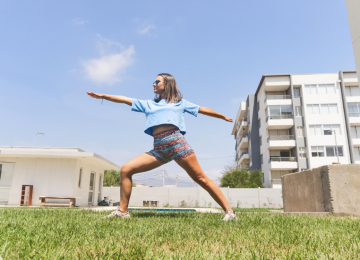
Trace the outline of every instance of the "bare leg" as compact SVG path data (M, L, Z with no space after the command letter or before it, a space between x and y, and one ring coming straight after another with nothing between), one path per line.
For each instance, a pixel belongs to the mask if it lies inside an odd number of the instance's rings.
M193 154L178 162L177 163L188 173L191 178L209 193L212 197L224 210L228 209L232 211L224 195L220 189L212 180L208 178L202 170L198 162L195 154Z
M162 165L163 163L159 161L153 156L147 153L145 153L131 160L125 164L121 167L120 202L120 211L124 212L128 212L128 208L129 200L131 195L132 187L132 174L148 171L158 167Z

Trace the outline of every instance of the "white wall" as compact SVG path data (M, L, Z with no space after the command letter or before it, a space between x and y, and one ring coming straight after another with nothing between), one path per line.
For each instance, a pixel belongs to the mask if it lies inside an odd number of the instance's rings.
M159 201L161 207L168 205L174 207L180 207L182 201L185 201L188 207L194 207L197 200L199 207L220 207L212 198L207 191L200 187L192 188L173 188L151 187L133 187L131 197L129 203L130 207L143 207L143 201ZM233 207L250 208L254 207L259 208L267 207L276 208L283 207L282 196L282 189L272 189L264 188L260 189L230 188L220 188L232 208ZM103 187L103 195L108 197L115 202L120 202L120 187Z
M88 200L90 177L91 171L95 172L95 180L94 205L97 205L98 200L99 182L100 173L103 175L105 169L98 167L83 159L53 158L1 158L0 162L10 162L14 163L14 168L11 186L9 194L8 205L20 205L21 187L23 185L33 185L33 194L32 205L37 206L38 204L39 196L72 197L82 197L76 200L76 206L88 206ZM83 170L81 188L78 187L79 170L81 166ZM53 202L61 202L60 200L56 200ZM64 200L64 202L68 202L68 200Z
M356 66L357 70L358 80L360 83L360 1L358 0L345 0L346 4L351 36L353 49Z

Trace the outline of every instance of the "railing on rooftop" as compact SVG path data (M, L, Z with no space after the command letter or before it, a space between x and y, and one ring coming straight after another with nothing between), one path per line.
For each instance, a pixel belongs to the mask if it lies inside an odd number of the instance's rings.
M271 141L272 140L295 140L295 136L293 135L276 135L274 136L270 136L267 138L267 142Z
M296 157L285 157L271 156L269 159L269 163L272 162L296 162Z
M264 102L265 104L266 100L276 100L287 99L291 99L291 96L289 95L269 95L265 96Z
M274 120L273 119L279 120L277 119L289 119L293 118L293 115L291 114L282 114L278 115L271 115L266 117L266 122L270 119Z

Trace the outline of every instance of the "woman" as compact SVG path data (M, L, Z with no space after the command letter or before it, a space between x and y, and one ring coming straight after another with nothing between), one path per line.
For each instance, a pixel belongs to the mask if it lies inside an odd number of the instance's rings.
M233 220L237 218L220 189L213 181L208 178L202 170L192 149L187 143L183 135L185 135L184 112L197 116L198 113L232 122L232 119L205 107L200 107L185 100L177 87L175 79L172 75L165 73L160 73L153 84L155 96L155 100L142 100L134 99L123 96L117 96L87 92L89 96L99 99L105 99L113 102L124 103L132 107L132 111L141 112L146 113L146 126L145 133L154 137L154 149L133 159L121 167L121 176L120 205L118 209L110 214L108 217L118 217L127 218L131 216L128 210L128 205L132 189L132 175L138 173L152 170L174 159L189 175L193 180L206 190L219 205L224 209L225 213L224 221Z

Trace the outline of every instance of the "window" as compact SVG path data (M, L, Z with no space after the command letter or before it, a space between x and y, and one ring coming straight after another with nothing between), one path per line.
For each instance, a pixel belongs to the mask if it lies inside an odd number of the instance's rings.
M290 105L285 105L281 106L269 106L269 115L270 119L281 119L292 118L292 106Z
M318 94L334 94L335 92L335 85L333 84L319 84L318 87Z
M298 137L304 137L304 129L301 125L301 127L297 127L297 133Z
M359 117L360 115L360 103L348 103L348 109L349 117Z
M316 86L318 85L305 85L305 92L308 94L317 94L317 88Z
M337 104L321 104L319 107L319 104L308 104L307 107L307 112L310 114L338 114L338 109Z
M2 166L2 164L0 164L0 180L1 180Z
M259 118L258 121L259 128L261 128L261 120Z
M307 112L310 114L319 114L320 112L319 105L317 104L308 104L307 107Z
M296 106L295 109L295 115L298 116L303 116L302 113L302 107L300 106Z
M354 147L354 157L355 161L360 161L360 147Z
M340 135L341 133L340 129L340 125L323 125L323 131L324 135L332 135L332 132L333 130L336 135Z
M309 135L319 135L323 134L321 132L321 125L310 125L309 128Z
M260 110L260 106L258 101L257 103L257 107L258 111Z
M343 150L341 146L338 146L336 150L336 146L327 146L326 149L326 156L329 157L333 157L338 155L339 156L343 156Z
M259 137L260 141L260 146L262 146L262 136Z
M299 157L302 158L307 158L306 153L306 148L304 147L299 147Z
M82 174L82 170L84 169L80 168L79 175L78 187L81 188L81 184Z
M300 97L300 88L298 87L296 88L294 88L294 97Z
M318 146L314 146L316 147L311 147L312 158L313 157L324 157L324 147Z
M359 86L345 86L345 95L348 96L360 96L360 90Z
M335 84L320 84L318 85L305 85L305 92L308 94L334 94L335 92Z
M262 182L265 183L264 174L263 172L262 175Z
M263 155L261 153L261 164L263 164Z
M359 138L360 138L360 126L351 126L351 134L352 138L356 139Z

